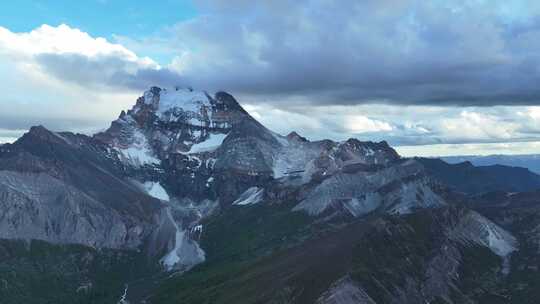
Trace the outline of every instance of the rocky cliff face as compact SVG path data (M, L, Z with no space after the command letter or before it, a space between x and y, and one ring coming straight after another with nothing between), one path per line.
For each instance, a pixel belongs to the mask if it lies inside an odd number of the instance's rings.
M211 202L226 207L241 200L248 190L258 192L258 201L269 200L275 202L295 199L301 203L294 210L303 210L313 215L318 215L331 209L342 209L356 217L377 210L399 213L405 213L417 208L445 205L444 201L431 190L432 181L426 177L422 166L414 161L400 161L399 155L384 142L379 143L363 142L353 139L343 142L323 141L311 142L295 133L283 137L271 132L254 119L228 94L220 92L212 96L207 93L183 89L166 90L153 87L142 96L133 108L119 117L108 130L95 136L99 140L108 144L118 151L123 162L133 168L135 176L142 182L160 182L169 195L183 204L208 206Z
M136 249L143 246L146 241L153 240L149 245L150 251L158 253L164 251L164 244L173 232L172 224L166 217L164 206L160 201L147 195L127 179L121 163L109 147L86 136L51 132L42 127L33 127L30 131L13 144L0 147L0 203L2 214L0 221L1 237L11 239L37 239L57 243L77 243L93 247L124 248Z
M209 93L177 88L169 90L154 87L147 91L127 113L123 112L107 131L95 135L96 139L106 143L118 151L123 162L133 168L134 174L139 180L153 180L161 182L170 195L197 204L207 200L216 201L219 195L223 204L231 203L229 191L237 192L241 186L229 184L230 180L224 186L224 176L231 173L237 177L234 181L240 183L244 180L248 184L259 176L269 175L271 163L270 156L274 146L278 145L270 131L256 121L227 93L219 92L210 97Z

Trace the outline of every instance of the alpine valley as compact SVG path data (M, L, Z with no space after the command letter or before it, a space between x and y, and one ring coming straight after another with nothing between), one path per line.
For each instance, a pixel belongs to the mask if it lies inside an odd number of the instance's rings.
M106 131L91 136L53 131L37 125L12 144L0 145L0 303L23 303L153 303L315 303L319 304L448 303L537 303L540 293L540 176L525 169L502 166L476 167L470 163L449 164L437 159L402 158L385 142L367 142L354 139L338 142L329 140L311 141L294 132L285 136L276 134L254 119L230 94L221 91L214 94L176 87L168 89L151 87L128 112L122 112Z

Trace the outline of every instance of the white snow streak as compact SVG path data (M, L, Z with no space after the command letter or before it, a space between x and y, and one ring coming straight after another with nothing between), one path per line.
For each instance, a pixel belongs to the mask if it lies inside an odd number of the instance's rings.
M172 222L176 230L175 239L175 245L173 249L161 259L161 262L169 272L175 269L186 270L204 261L205 259L205 253L194 240L190 239L187 231L183 230L176 222L173 217L170 208L167 208L167 215ZM200 230L202 234L202 225Z
M160 183L156 182L144 182L144 187L147 193L151 196L161 200L168 201L170 200L170 198L166 191L161 185Z
M238 197L238 199L233 202L233 205L251 205L256 204L262 201L263 197L264 189L263 189L256 187L252 187L248 189Z
M187 153L196 153L212 151L216 149L222 144L224 139L226 138L227 134L209 134L209 138L204 141L200 143L197 143L191 146L190 151Z
M127 296L128 289L128 285L126 283L125 287L124 292L119 301L118 300L118 304L129 304L129 303L126 298Z
M173 108L178 108L184 111L199 113L202 107L207 107L211 110L211 105L209 100L205 93L201 91L196 91L185 89L171 90L171 91L163 89L160 93L159 108L159 112L163 113Z
M138 130L134 130L133 137L133 142L132 146L123 149L121 148L117 148L124 160L136 166L140 166L148 164L160 164L160 160L153 156L152 151L149 146L146 137Z
M173 217L170 208L167 208L167 215L173 224L176 230L175 239L175 246L167 255L162 258L162 262L166 267L169 271L172 270L175 265L180 261L180 257L178 255L178 251L182 242L183 235L183 231L181 230L176 222Z

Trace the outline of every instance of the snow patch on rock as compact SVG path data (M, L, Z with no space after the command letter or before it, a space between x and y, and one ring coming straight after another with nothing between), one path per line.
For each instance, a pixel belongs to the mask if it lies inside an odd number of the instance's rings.
M202 224L198 224L191 228L191 233L197 233L195 232L202 233L203 226Z
M238 197L238 199L233 202L233 205L253 205L261 202L263 198L264 194L264 189L263 189L256 187L251 187L248 189Z
M271 132L272 136L279 142L281 146L289 146L289 142L286 137L285 137L274 132Z
M210 101L208 97L205 92L200 91L196 91L188 89L180 89L175 90L170 90L162 89L160 93L159 106L158 111L162 114L170 110L175 108L180 109L187 112L194 112L199 113L202 107L207 107L211 110L211 105Z
M416 209L439 207L444 205L444 200L439 196L433 192L431 188L424 184L412 182L414 183L404 183L397 192L392 194L399 202L388 211L392 214L408 214L412 212Z
M317 158L321 154L322 150L320 147L308 147L304 145L291 143L290 145L282 145L281 149L273 156L273 177L276 179L288 176L302 176L306 174L305 172L309 171L312 166L313 159ZM302 180L308 182L311 176Z
M212 151L218 148L223 142L227 135L228 134L214 134L210 133L208 138L205 141L198 143L192 145L188 153L196 153L207 152Z
M376 209L381 205L382 201L381 196L377 193L367 193L364 197L360 199L356 198L353 198L343 204L344 208L352 215L355 217L358 217L366 214Z
M466 244L471 243L487 247L495 254L503 258L502 271L503 274L508 274L510 270L510 254L518 249L518 241L512 234L478 213L474 211L469 211L466 215L462 217L458 225L450 233L450 238Z
M161 200L168 201L170 200L170 198L166 191L159 182L144 182L144 187L147 193L151 196Z
M120 155L123 161L127 162L135 166L139 167L145 165L160 165L160 160L154 156L145 136L138 130L134 128L132 136L133 140L132 144L128 147L124 148L116 148Z
M189 238L189 233L181 228L176 222L173 217L170 208L167 208L167 215L169 219L173 224L176 230L174 248L161 259L161 262L168 271L176 270L187 270L200 263L204 262L205 258L205 254L196 241Z
M489 248L496 254L502 257L505 257L517 249L517 240L513 235L483 216L471 210L465 217L463 217L452 236L460 240L467 242L472 242Z

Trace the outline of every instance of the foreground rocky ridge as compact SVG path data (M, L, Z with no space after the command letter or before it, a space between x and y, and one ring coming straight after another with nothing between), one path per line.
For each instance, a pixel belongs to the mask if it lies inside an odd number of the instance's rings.
M464 199L432 176L422 163L414 159L403 159L385 142L364 142L354 139L338 142L328 140L310 141L293 132L286 137L273 133L250 116L231 95L221 92L213 94L178 88L168 90L153 87L142 96L131 110L121 113L108 130L90 137L66 132L58 133L36 126L17 141L0 147L0 239L39 239L55 244L80 244L96 248L142 251L167 270L185 272L200 264L204 274L211 276L233 261L245 266L261 259L273 265L268 255L274 251L282 252L282 259L307 255L306 260L318 264L328 250L335 256L361 256L355 246L372 247L382 240L393 239L390 247L379 246L380 254L395 258L393 248L408 248L403 254L417 258L424 274L435 279L426 283L419 277L385 281L372 274L382 285L373 290L364 277L350 275L358 263L346 263L341 270L323 279L315 289L283 279L294 275L284 268L275 282L277 293L285 303L352 303L360 298L366 303L417 303L401 302L404 298L434 300L439 292L448 303L461 303L450 295L460 293L468 302L475 299L456 285L465 247L484 248L494 259L499 272L509 272L509 257L519 246L514 236L482 215L459 206ZM196 285L173 285L190 282L192 270L179 279L165 280L162 287L144 287L145 293L126 297L133 302L141 300L160 302L175 299L190 302L200 299L181 296L191 290L198 296L213 296ZM277 300L259 294L258 287L267 285L258 278L245 298L238 288L240 302L253 303ZM403 217L428 221L429 238L424 240L423 229L401 221ZM216 289L224 303L231 303L234 294L228 283ZM294 258L302 270L301 277L318 275L306 270L310 263ZM410 247L415 237L431 244L429 248ZM325 240L332 236L344 238L330 250ZM365 237L364 232L373 230L378 239ZM398 264L386 270L401 273ZM427 284L426 289L418 294L418 285ZM250 271L242 268L238 275L249 275Z
M141 247L147 247L152 254L161 252L172 231L172 223L166 220L163 203L145 194L127 179L121 164L109 147L86 136L52 132L42 127L33 127L30 131L13 144L0 146L0 202L3 213L0 223L1 238L36 239L57 243L75 243L95 247L135 249Z

